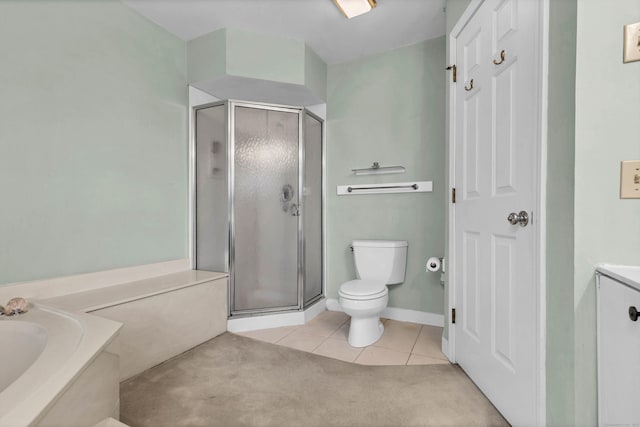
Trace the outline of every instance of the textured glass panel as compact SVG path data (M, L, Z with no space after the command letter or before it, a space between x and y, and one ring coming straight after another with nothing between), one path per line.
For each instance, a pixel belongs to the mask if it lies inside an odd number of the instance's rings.
M316 297L322 293L322 123L309 115L305 114L304 125L305 172L304 179L303 199L302 203L303 209L303 222L305 243L304 250L305 280L304 299L305 303Z
M234 249L234 311L289 306L296 306L298 302L298 271L297 238L298 216L294 216L298 200L298 141L299 135L298 114L253 108L235 107L234 187L234 230L235 234Z
M201 270L216 271L227 271L226 251L228 246L228 206L227 183L227 148L225 135L226 121L226 105L220 105L196 111L196 263L196 268Z

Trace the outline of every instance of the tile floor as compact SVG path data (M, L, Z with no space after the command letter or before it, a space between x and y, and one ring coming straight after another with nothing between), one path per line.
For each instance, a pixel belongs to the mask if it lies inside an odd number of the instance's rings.
M300 350L344 361L365 365L409 365L448 364L446 357L441 351L442 328L386 319L381 319L385 327L383 335L377 342L370 346L362 348L356 348L349 345L347 339L350 317L341 312L325 311L306 324L299 326L290 326L238 333L243 336Z

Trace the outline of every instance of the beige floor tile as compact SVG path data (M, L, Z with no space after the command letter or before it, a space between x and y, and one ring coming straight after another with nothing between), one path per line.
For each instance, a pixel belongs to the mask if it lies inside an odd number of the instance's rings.
M432 358L437 358L446 360L446 356L441 352L442 342L442 334L443 328L434 326L423 325L416 342L413 348L412 353L418 354Z
M326 311L321 314L306 324L300 327L300 330L302 330L307 334L320 336L325 338L330 336L346 322L349 320L349 316L341 312Z
M338 340L345 341L345 343L348 339L348 336L350 324L350 322L346 322L335 331L330 337L330 338Z
M287 326L283 327L259 330L236 333L240 335L247 337L270 343L275 343L288 335L294 331L299 327L297 326Z
M308 352L313 352L326 338L321 336L309 334L304 331L303 328L300 328L278 341L277 344L288 347Z
M405 365L407 362L410 355L408 352L400 352L384 348L374 346L370 346L365 348L355 361L356 363L364 365Z
M345 322L351 318L345 313L337 311L324 311L317 316L308 323L311 323L317 321L326 323L341 324Z
M328 338L318 346L312 353L349 362L354 362L364 349L362 348L351 347L346 340L341 340L332 338Z
M378 347L395 350L401 352L410 353L420 332L421 325L407 322L402 322L391 320L387 320L384 325L384 331L382 337L374 345Z
M448 364L449 362L445 360L438 358L433 358L413 353L412 353L407 361L407 365L418 365L441 364Z

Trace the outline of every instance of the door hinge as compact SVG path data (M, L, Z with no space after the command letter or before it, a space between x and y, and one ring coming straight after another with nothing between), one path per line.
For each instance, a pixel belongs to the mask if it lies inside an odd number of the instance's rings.
M452 312L451 316L452 324L455 324L456 322L456 309L454 308L452 308Z
M457 82L457 68L455 64L447 67L446 70L451 70L452 72L452 80L454 83Z
M452 188L452 203L456 204L456 189L454 188Z

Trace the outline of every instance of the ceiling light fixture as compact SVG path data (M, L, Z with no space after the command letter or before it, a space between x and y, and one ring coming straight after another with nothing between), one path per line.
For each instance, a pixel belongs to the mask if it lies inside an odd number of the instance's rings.
M346 17L350 19L370 11L376 7L376 0L333 0L337 6Z

